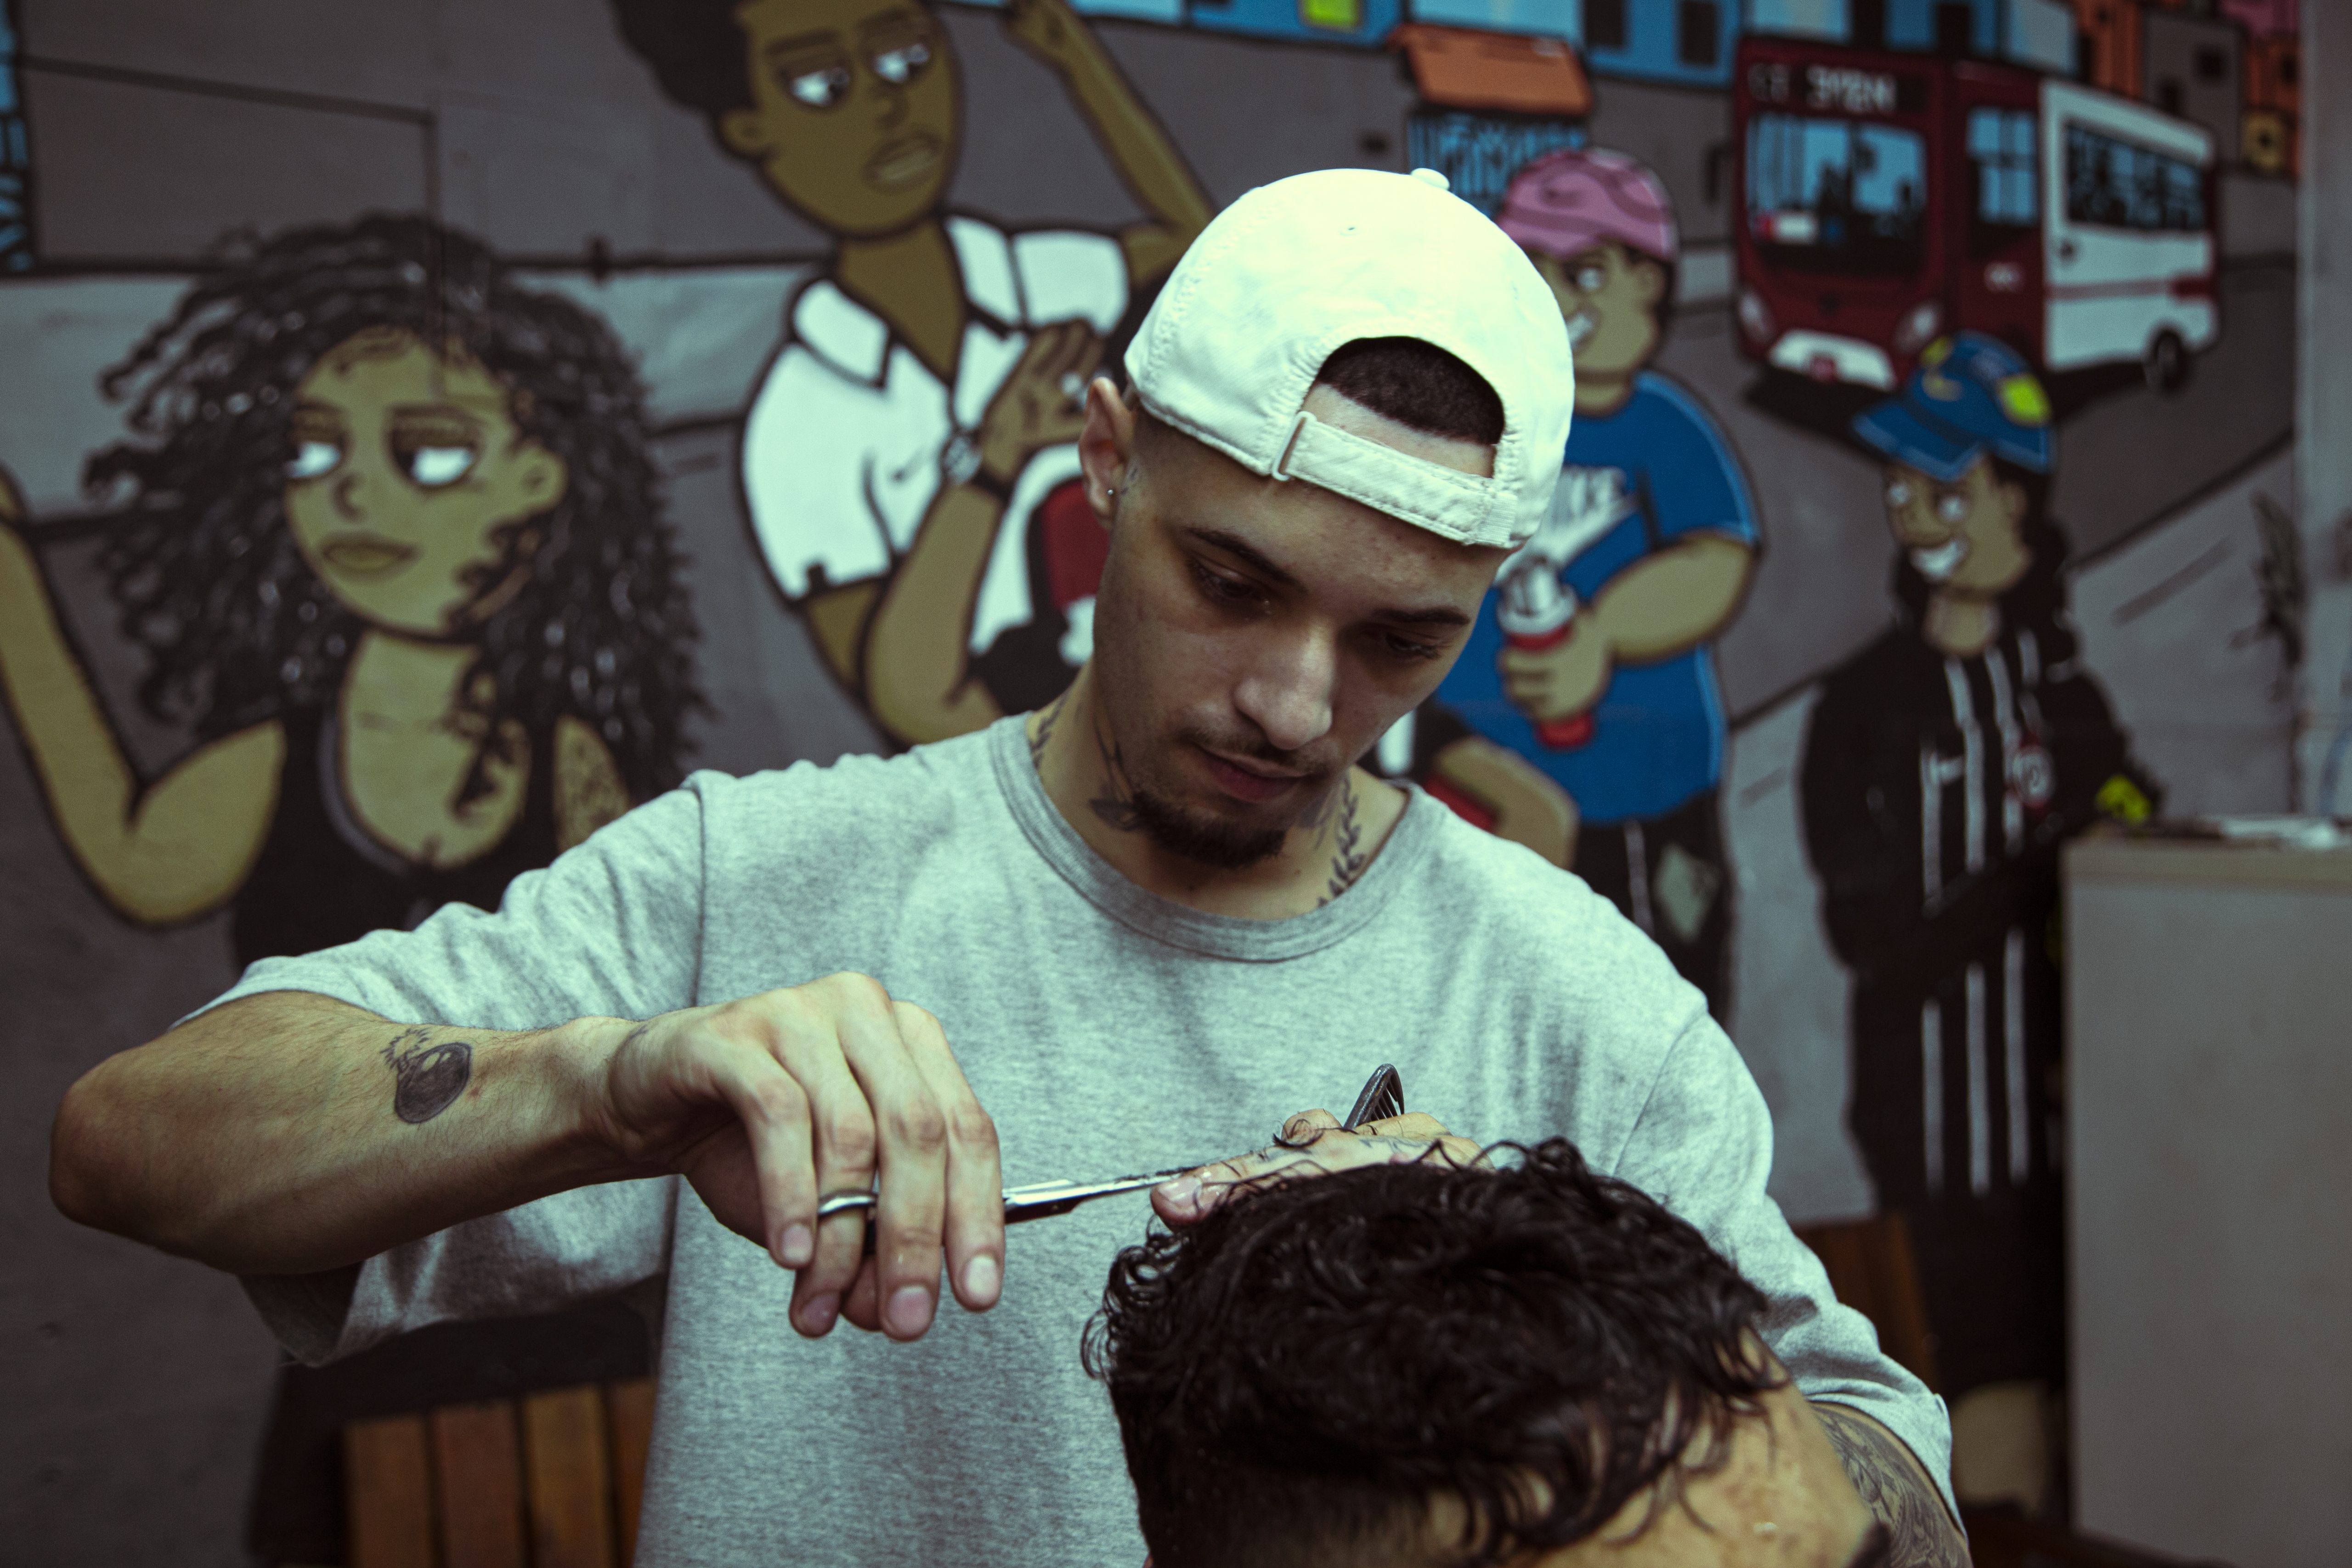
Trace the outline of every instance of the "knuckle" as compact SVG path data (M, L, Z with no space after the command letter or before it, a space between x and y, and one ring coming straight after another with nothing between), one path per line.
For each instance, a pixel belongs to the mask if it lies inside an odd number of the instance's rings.
M891 1000L883 985L871 976L857 972L845 971L830 975L818 984L828 989L844 1007L874 1012L887 1010Z
M894 1107L884 1115L885 1131L891 1142L928 1152L944 1147L948 1132L947 1118L936 1101L927 1097L919 1100Z
M902 1032L943 1039L945 1031L935 1015L919 1005L903 1001L892 1001L894 1014Z
M821 1133L831 1158L838 1163L859 1168L869 1167L874 1163L877 1145L874 1121L862 1109L856 1110L835 1110L824 1118Z
M949 1136L953 1142L966 1152L976 1152L993 1151L997 1144L998 1134L992 1117L975 1103L958 1108L949 1119Z

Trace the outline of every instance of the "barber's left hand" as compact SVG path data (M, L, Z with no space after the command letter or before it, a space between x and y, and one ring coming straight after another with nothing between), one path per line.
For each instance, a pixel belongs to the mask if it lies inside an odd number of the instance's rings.
M1320 1109L1297 1114L1283 1124L1278 1143L1254 1152L1214 1163L1170 1180L1152 1190L1154 1211L1170 1225L1186 1225L1203 1217L1220 1203L1264 1185L1365 1165L1436 1160L1459 1168L1484 1163L1483 1150L1475 1142L1454 1135L1434 1118L1416 1111L1370 1122L1351 1131L1342 1128L1336 1115Z

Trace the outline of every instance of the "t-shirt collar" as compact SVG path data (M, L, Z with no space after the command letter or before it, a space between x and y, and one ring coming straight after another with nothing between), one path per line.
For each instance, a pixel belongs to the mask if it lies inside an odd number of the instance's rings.
M803 287L790 311L791 333L844 377L878 386L884 379L894 333L883 318L844 290L831 276L821 276ZM1002 337L1024 318L1009 238L999 229L977 219L951 216L945 225L957 261L970 314Z
M1276 962L1305 955L1339 942L1376 920L1400 887L1420 873L1439 829L1437 803L1410 784L1407 807L1367 872L1331 902L1297 916L1276 920L1253 920L1200 911L1142 889L1097 853L1063 816L1043 787L1027 744L1024 715L1013 715L992 724L987 736L992 761L1003 796L1031 845L1073 889L1108 916L1147 938L1202 956L1248 962Z

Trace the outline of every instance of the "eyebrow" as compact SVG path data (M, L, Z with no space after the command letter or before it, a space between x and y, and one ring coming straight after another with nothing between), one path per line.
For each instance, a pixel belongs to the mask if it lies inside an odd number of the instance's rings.
M405 403L394 405L391 411L395 416L454 416L479 424L479 416L466 405L469 403L496 407L496 403L489 397L452 394L446 399L433 402Z
M1294 574L1274 562L1255 547L1234 535L1220 530L1186 526L1182 531L1187 537L1232 555L1279 586L1296 590L1305 586Z
M895 8L863 19L858 25L858 33L865 37L900 29L928 31L922 17L904 8Z
M1292 574L1241 538L1221 530L1187 526L1181 531L1189 538L1228 553L1282 588L1303 591L1304 584ZM1369 618L1401 625L1460 627L1471 625L1471 617L1457 608L1443 605L1412 607L1385 607L1373 611Z
M770 41L761 48L762 57L772 62L782 57L829 48L837 51L842 48L838 34L831 30L823 30Z

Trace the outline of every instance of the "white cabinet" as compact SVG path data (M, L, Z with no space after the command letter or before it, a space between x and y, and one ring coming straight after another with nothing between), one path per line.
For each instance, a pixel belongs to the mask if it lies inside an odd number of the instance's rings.
M2068 1125L2074 1468L2076 1521L2082 1528L2166 1552L2257 1568L2336 1568L2352 1560L2352 850L2300 852L2197 842L2079 841L2067 855Z

